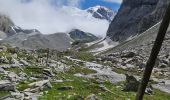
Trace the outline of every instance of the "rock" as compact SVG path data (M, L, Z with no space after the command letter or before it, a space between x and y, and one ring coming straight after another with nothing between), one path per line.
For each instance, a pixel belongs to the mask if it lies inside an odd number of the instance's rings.
M6 71L4 69L0 67L0 73L4 73Z
M164 59L159 62L169 65L167 64L169 64L169 60L168 59Z
M2 53L2 51L6 52L7 51L7 47L3 46L0 46L0 50Z
M54 76L54 75L51 69L43 69L43 74L50 77Z
M146 64L142 62L143 63L139 63L138 65L140 69L141 69L145 68Z
M54 63L50 63L49 66L50 67L56 67L58 65Z
M145 93L149 95L152 95L153 91L153 88L151 84L149 83L145 90Z
M16 90L14 84L13 85L10 81L6 80L1 80L0 83L0 91L15 91Z
M61 83L65 81L62 80L55 80L56 83Z
M12 67L8 64L3 64L5 65L0 65L0 67L5 69L6 68L10 68Z
M14 72L10 72L7 74L7 78L9 78L9 80L13 82L20 81L20 80L19 76L15 73Z
M24 98L24 94L19 92L11 92L11 96L16 99L23 100Z
M9 60L5 57L7 56L1 56L0 59L0 63L8 64L9 62Z
M11 67L16 68L14 67L18 67L22 65L24 64L20 64L19 61L14 58L12 58L11 61Z
M129 52L121 56L123 58L131 58L135 56L136 54L133 52Z
M85 100L101 100L94 94L90 94L92 95L87 96Z
M165 68L169 65L163 63L162 62L159 66L159 68Z
M126 81L125 86L123 90L126 91L132 91L137 92L138 88L138 87L140 83L135 77L131 75L125 74L126 76ZM147 87L146 88L145 93L151 95L153 92L153 88L151 84L149 83Z
M42 88L47 87L48 88L52 88L52 85L51 85L49 80L44 80L42 81L34 82L28 85L32 88L37 88L35 87Z
M20 59L20 63L24 65L25 66L29 66L30 64L26 61L22 59L21 61Z
M73 86L62 86L64 87L59 87L58 90L73 90L74 89Z
M38 100L38 97L41 96L40 94L36 93L28 92L24 92L25 95L24 100Z
M19 65L20 64L19 61L14 58L11 59L11 64L18 64Z
M18 75L21 81L22 80L26 80L27 74L23 72L20 72Z
M135 93L138 89L138 87L140 83L141 82L137 81L137 80L134 76L126 74L125 73L126 77L126 81L125 86L123 90L126 91L135 91Z
M134 68L135 66L131 64L126 64L126 67L129 68Z

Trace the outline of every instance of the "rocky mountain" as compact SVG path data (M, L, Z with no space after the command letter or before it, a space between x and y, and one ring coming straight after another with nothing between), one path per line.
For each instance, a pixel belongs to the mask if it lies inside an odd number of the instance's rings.
M110 23L112 21L117 12L116 12L109 8L102 6L94 6L96 7L91 7L87 9L87 12L91 13L94 18L103 19L108 20Z
M85 43L86 42L90 42L94 41L98 39L99 38L94 35L90 33L84 32L78 29L74 29L72 30L68 33L73 40Z
M107 32L107 36L108 36L114 41L120 41L120 42L124 41L130 37L135 35L140 34L145 31L149 28L157 23L161 20L165 10L169 1L170 0L123 0L123 2L117 14L114 19L111 23Z
M0 38L4 38L8 36L15 34L14 33L11 27L15 25L14 24L11 20L11 19L4 15L0 15L0 32L1 30ZM7 34L4 34L5 33Z
M71 42L73 41L69 36L68 34L62 33L58 33L47 35L42 35L44 34L34 32L34 33L29 34L23 33L19 33L5 39L0 42L3 43L7 43L14 47L17 47L25 49L38 49L43 48L41 49L46 48L55 49L61 51L66 50L71 47Z
M110 23L113 19L117 13L117 12L111 9L104 6L96 6L92 7L82 10L78 8L74 7L69 7L63 6L65 7L61 8L68 12L72 14L70 15L76 16L74 17L79 16L92 19L93 18L101 20L105 20L109 22Z
M141 34L127 41L123 42L115 47L111 49L109 49L111 50L106 52L109 53L118 52L122 51L120 52L127 51L132 51L137 52L137 53L142 55L144 58L148 58L149 54L150 56L151 49L153 45L157 35L159 28L161 22L158 23ZM170 43L169 45L170 39L170 27L169 27L165 38L162 47L160 54L161 55L170 55Z
M8 17L4 15L0 15L0 38L1 40L9 37L19 33L31 34L32 33L41 33L37 30L35 29L23 29L15 25L12 20Z
M79 41L84 43L85 42L90 42L95 40L98 39L97 37L89 33L87 33L77 29L70 31L72 32L66 33L58 33L47 35L45 35L39 32L38 30L34 29L22 29L22 28L17 26L7 17L2 15L1 17L0 15L0 37L1 43L6 43L14 47L19 47L25 49L31 49L46 48L55 49L61 51L66 50L71 47L72 42L75 41Z

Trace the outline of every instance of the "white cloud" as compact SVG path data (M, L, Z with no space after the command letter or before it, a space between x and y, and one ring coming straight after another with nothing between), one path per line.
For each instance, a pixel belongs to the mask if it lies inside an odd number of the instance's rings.
M85 11L77 9L76 7L80 6L80 2L84 0L28 0L32 2L26 3L21 3L20 0L0 0L0 13L6 14L7 15L13 20L15 24L23 28L29 29L33 29L35 28L42 32L44 34L48 34L58 32L66 32L74 28L77 28L87 32L90 32L96 35L104 36L106 32L109 25L108 21L103 20L99 20L94 18L91 18ZM56 6L54 6L50 5L52 4Z
M119 4L122 3L123 0L102 0L108 2L119 3Z

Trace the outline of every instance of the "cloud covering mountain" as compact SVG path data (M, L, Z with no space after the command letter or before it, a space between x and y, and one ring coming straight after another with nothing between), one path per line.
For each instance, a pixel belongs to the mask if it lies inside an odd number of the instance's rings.
M37 29L43 33L44 34L48 34L58 32L67 32L71 30L72 29L79 29L88 32L92 33L99 36L104 36L106 32L109 25L109 22L105 20L100 20L89 15L86 11L77 8L81 8L81 6L80 2L83 2L83 0L0 0L0 13L7 15L12 19L15 24L23 28Z

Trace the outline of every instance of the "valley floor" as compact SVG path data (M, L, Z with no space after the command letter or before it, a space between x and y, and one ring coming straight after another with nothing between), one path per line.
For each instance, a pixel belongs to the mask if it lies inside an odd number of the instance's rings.
M0 99L5 100L12 100L44 100L134 100L136 93L137 92L123 91L126 81L126 77L124 74L128 71L120 68L113 67L113 65L109 63L105 63L101 61L97 60L97 58L88 53L84 52L63 52L63 53L55 51L50 51L48 58L47 57L47 50L28 51L15 49L11 48L7 48L7 50L3 49L0 53L1 58L0 59ZM146 94L143 100L170 100L170 94L161 91L157 89L153 89L153 93L150 95ZM136 73L135 76L141 76ZM159 78L155 78L155 82Z

